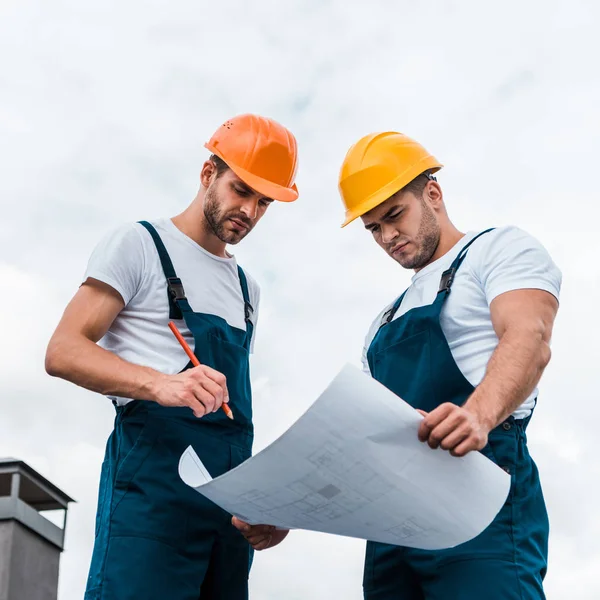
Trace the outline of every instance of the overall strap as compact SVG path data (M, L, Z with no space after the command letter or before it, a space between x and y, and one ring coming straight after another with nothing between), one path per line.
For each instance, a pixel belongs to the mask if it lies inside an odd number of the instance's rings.
M167 283L169 307L169 319L183 319L183 312L193 312L187 300L182 282L177 276L173 265L169 255L163 242L153 225L146 221L138 221L150 234L156 247Z
M240 279L240 284L242 288L242 295L244 298L244 318L246 322L246 329L248 329L248 324L252 323L251 319L254 309L250 303L250 294L248 291L248 280L246 279L246 275L240 266L238 264L238 275Z
M469 248L478 238L494 229L490 228L476 235L472 240L463 247L449 269L443 272L435 302L443 302L445 298L450 291L456 273L466 256ZM389 310L384 313L380 327L391 322L399 308L408 290L406 290L395 302L393 306ZM445 292L441 296L440 292Z
M442 302L449 293L457 271L466 257L469 248L478 238L495 229L496 228L490 228L479 233L468 243L463 247L453 262L448 270L444 271L441 277L440 284L436 301L440 298L440 293L444 292L441 296Z
M390 309L383 314L382 320L380 326L386 325L392 321L402 302L408 290L407 288L403 293L394 303Z
M248 285L246 276L239 264L237 268L244 302L244 311L246 327L247 332L251 338L253 325L252 324L251 317L254 311L254 310L250 302Z

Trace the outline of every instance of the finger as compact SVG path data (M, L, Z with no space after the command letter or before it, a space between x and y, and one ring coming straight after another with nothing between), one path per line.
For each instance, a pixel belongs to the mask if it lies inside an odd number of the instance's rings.
M450 403L446 403L441 405L425 416L425 417L421 422L418 431L418 437L421 442L428 441L431 431L449 415L449 414L459 407Z
M208 378L204 378L200 383L202 387L214 400L214 404L212 412L216 412L220 408L222 404L224 399L224 395L223 390L219 385L212 380Z
M439 406L428 414L425 418L425 421L428 428L432 430L440 423L444 420L453 412L459 409L458 406L451 403L444 403Z
M259 551L266 549L270 546L272 540L272 536L268 536L268 537L259 543L255 544L251 544L254 549L254 550Z
M457 457L462 457L471 451L476 450L477 444L475 438L470 436L465 439L456 447L450 451L450 454Z
M444 450L448 450L452 451L462 442L469 436L469 429L468 424L467 426L459 427L453 431L440 442L440 447Z
M202 385L197 385L192 388L192 392L198 402L199 402L204 406L206 414L213 412L216 401L215 397L206 390L204 388Z
M273 536L270 534L266 534L262 533L264 534L246 536L247 541L252 545L254 546L259 544L266 540L270 539Z
M234 516L232 518L232 525L242 532L246 532L250 531L251 527L249 524Z
M270 535L274 532L274 527L266 525L256 525L250 526L247 531L246 536L263 536Z
M229 402L229 396L227 386L226 377L221 373L210 367L203 365L202 367L206 376L212 380L218 385L222 388L224 397L224 402Z
M431 448L437 448L444 439L453 432L460 428L464 427L464 420L459 412L457 411L451 413L430 432L427 442Z
M424 417L426 417L428 413L427 412L420 409L416 409L419 414Z
M188 406L193 412L194 416L199 418L203 417L206 413L206 409L203 403L198 400L195 395L191 391L181 395L182 406Z

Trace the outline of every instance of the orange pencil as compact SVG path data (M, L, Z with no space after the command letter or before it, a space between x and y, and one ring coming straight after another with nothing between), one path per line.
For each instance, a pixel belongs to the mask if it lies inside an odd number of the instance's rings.
M190 360L194 366L199 366L200 363L196 356L193 352L174 323L172 321L168 323L169 327L190 359ZM221 407L229 419L233 420L234 418L233 414L230 408L227 403L223 403Z

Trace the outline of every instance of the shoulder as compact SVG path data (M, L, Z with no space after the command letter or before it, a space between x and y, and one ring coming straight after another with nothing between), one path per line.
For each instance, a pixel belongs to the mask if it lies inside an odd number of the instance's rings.
M123 249L128 248L132 249L136 248L140 249L144 246L143 232L143 228L139 223L133 222L123 224L119 225L107 231L99 241L98 246L102 246L107 250L119 248Z
M539 240L526 231L516 226L510 225L496 228L483 235L473 243L473 247L472 258L489 253L501 255L504 254L514 254L517 252L528 249L544 249Z
M546 249L538 239L526 231L516 226L506 226L497 228L478 239L469 251L466 261L472 272L484 287L489 301L504 291L529 287L546 290L558 297L562 278L561 272Z
M90 278L99 280L113 287L122 297L126 306L137 293L142 283L146 269L146 253L139 225L132 223L127 223L113 228L106 233L97 244L89 259L86 271L84 275L84 281Z

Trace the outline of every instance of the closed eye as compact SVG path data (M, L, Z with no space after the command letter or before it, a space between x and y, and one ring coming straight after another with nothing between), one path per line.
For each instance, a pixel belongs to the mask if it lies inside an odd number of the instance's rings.
M402 215L403 211L402 210L389 215L388 214L385 218L386 221L393 221L397 219Z
M251 193L247 190L239 187L237 186L233 186L233 188L236 193L237 194L242 197L249 197Z

